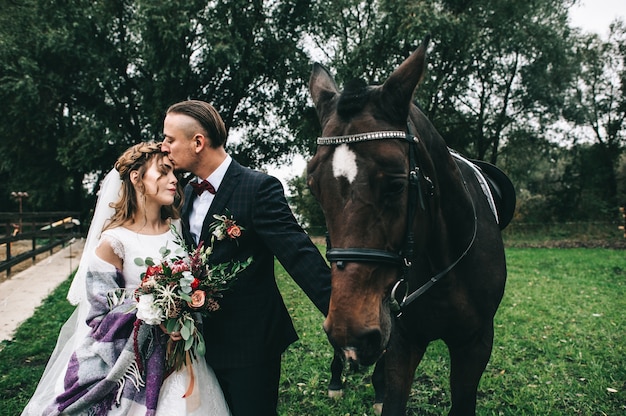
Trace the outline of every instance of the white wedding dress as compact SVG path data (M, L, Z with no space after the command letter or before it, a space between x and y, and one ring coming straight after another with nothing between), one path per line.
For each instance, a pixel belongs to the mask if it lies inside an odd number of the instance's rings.
M213 371L206 363L202 356L193 361L194 388L191 395L183 399L190 382L190 373L187 367L173 373L164 380L160 390L156 414L158 416L226 416L230 414L221 389ZM159 249L166 246L175 252L177 247L172 231L159 235L148 235L138 234L122 227L103 231L102 238L110 242L116 253L123 259L126 290L134 290L141 281L141 273L145 272L145 266L136 266L134 259L152 257L156 261L160 260ZM79 344L82 330L73 330L77 319L79 324L75 327L81 329L78 309L61 332L57 345L44 374L34 395L22 415L41 415L43 410L63 389L63 379L72 348L66 347ZM119 408L114 407L108 414L112 416L143 416L146 412L145 406L135 405L130 410L126 407L122 414ZM63 331L72 330L71 339L63 339ZM174 221L178 228L180 227L179 221Z

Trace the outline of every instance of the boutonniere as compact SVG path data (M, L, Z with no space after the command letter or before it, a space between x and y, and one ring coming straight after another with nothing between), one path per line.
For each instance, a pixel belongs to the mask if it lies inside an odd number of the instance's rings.
M237 224L232 215L226 208L224 215L214 214L213 216L216 220L210 225L209 230L214 238L218 240L225 240L223 239L235 240L240 237L245 228Z

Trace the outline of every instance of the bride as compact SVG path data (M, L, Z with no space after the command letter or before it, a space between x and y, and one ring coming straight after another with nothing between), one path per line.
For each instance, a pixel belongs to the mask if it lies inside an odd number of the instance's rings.
M33 396L21 415L120 415L197 416L230 414L215 375L202 356L193 361L191 369L186 366L170 375L164 374L165 360L164 345L168 338L180 340L179 333L164 334L164 327L149 325L134 326L137 320L133 292L141 282L141 274L146 269L135 264L133 259L151 257L158 259L160 247L172 248L176 243L170 223L180 230L180 222L174 202L179 190L172 165L156 143L139 143L122 154L103 182L81 261L68 295L69 301L78 306L61 330L55 349ZM187 389L192 386L191 395Z

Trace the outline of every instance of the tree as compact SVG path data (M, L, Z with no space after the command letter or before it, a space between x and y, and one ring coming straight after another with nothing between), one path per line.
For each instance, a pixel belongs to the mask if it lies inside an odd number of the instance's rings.
M571 192L571 183L577 175L567 177L568 165L575 160L551 141L556 136L554 123L559 120L569 86L579 67L573 50L578 35L568 25L568 9L575 0L546 0L531 2L514 2L499 0L460 1L456 0L430 0L419 2L404 0L365 2L354 0L333 1L332 8L322 4L316 11L315 29L310 29L317 46L326 53L319 54L336 73L336 78L341 84L353 77L362 77L369 83L379 83L413 50L414 46L427 32L432 35L428 73L416 93L416 102L428 116L449 145L470 157L486 160L505 168L518 188L521 203L525 195L533 200L525 204L529 211L526 216L542 215L546 218L558 218L559 201L550 197L558 191L568 195L568 200L577 200ZM547 170L537 170L532 174L538 181L529 180L526 171L533 165ZM519 162L520 149L530 152ZM546 186L542 186L539 178L548 179ZM544 205L537 210L531 207L538 203Z
M291 179L288 184L290 197L287 200L297 214L299 221L307 232L314 235L323 235L326 231L325 217L320 205L310 191L307 185L306 178L306 173Z
M587 149L587 158L581 169L593 166L581 175L586 180L586 190L605 203L604 210L613 211L620 201L625 195L618 196L617 174L620 160L626 144L626 26L623 21L617 20L610 25L608 40L603 41L596 35L584 36L577 48L581 71L576 79L563 111L564 117L581 128L573 145L584 145Z
M330 52L328 62L336 66L337 78L340 82L351 76L360 76L371 82L388 73L413 49L408 45L417 43L428 32L432 34L434 46L430 52L428 76L417 92L417 101L449 144L470 156L496 163L499 153L506 143L508 134L523 125L540 125L554 118L563 100L563 92L573 71L570 32L567 22L567 8L574 1L560 0L544 0L536 2L512 2L503 0L453 1L432 0L419 2L390 0L367 2L344 0L320 13L322 17L315 33L320 33L316 42Z
M145 47L147 82L155 87L153 92L160 107L152 112L151 128L156 135L160 132L163 113L167 105L188 98L204 99L214 104L224 119L228 129L235 129L245 139L230 145L236 159L249 166L257 166L277 159L284 155L295 154L292 137L286 127L295 110L302 107L304 92L301 77L306 71L308 58L301 50L299 33L306 14L308 1L237 1L197 2L193 7L183 1L162 3L143 2L144 29L147 33L142 37ZM181 8L192 10L182 15L176 10ZM177 16L173 23L171 15Z
M52 2L41 0L14 0L2 11L0 34L0 94L5 110L0 117L0 149L11 157L0 164L0 171L10 178L0 188L4 200L8 200L8 192L35 175L28 190L33 196L29 202L36 209L77 208L84 197L83 179L92 175L100 176L111 167L117 155L132 143L150 138L160 139L164 111L171 103L188 98L204 99L213 103L222 114L229 129L236 128L245 133L245 140L232 144L234 156L244 163L253 166L296 152L297 148L286 126L305 102L301 72L307 72L308 59L301 49L299 32L307 12L308 1L193 1L169 0L156 3L148 0L114 0L103 2L76 0Z
M10 191L29 191L28 205L53 210L69 205L79 209L82 198L82 175L76 175L64 166L56 156L62 136L69 127L63 121L67 101L80 70L80 61L76 61L75 36L81 32L67 23L67 8L40 8L38 2L33 0L7 2L0 19L0 98L3 103L3 111L0 115L0 148L5 157L0 165L0 170L8 180L0 184L2 202ZM79 6L71 12L78 13Z
M558 157L563 184L576 181L583 157L604 157L598 166L612 166L614 172L619 155L623 154L624 60L623 26L617 25L611 51L597 52L591 40L574 49L579 35L568 28L567 9L577 0L542 0L522 3L503 0L395 0L314 2L309 0L162 0L114 0L99 2L80 0L7 0L0 18L0 96L4 110L0 115L0 171L8 179L0 184L0 210L16 209L10 191L29 191L28 209L81 209L92 207L94 195L84 181L98 182L124 148L142 139L160 139L164 111L172 102L197 97L215 104L231 132L230 151L239 162L254 167L289 159L296 153L311 155L320 128L306 90L311 56L332 68L340 84L358 76L373 84L381 83L427 33L432 33L429 71L415 98L449 145L471 157L485 159L524 175L514 156L529 143L544 144L562 113L572 122L598 126L593 149L575 149L580 158ZM590 101L586 81L605 75L606 56L613 56L618 83L612 83L611 100ZM583 67L573 98L567 98L573 77ZM595 108L598 118L594 125L582 110ZM598 182L616 183L609 170ZM615 198L612 184L601 197ZM562 165L566 159L573 163L568 170ZM524 182L522 175L513 183Z

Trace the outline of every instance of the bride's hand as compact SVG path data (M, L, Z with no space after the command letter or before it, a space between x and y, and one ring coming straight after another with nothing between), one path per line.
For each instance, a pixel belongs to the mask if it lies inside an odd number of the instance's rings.
M182 340L182 336L181 336L180 332L176 332L168 333L164 325L163 324L159 324L160 327L164 333L169 335L171 340L174 341L178 341Z

